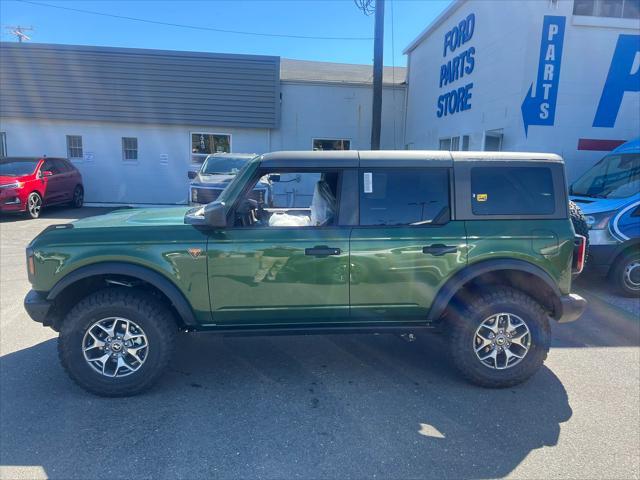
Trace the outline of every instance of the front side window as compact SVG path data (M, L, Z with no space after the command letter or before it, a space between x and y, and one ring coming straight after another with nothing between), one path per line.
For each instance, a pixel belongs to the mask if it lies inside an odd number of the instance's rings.
M138 139L134 137L123 137L122 142L123 160L138 160Z
M448 170L444 168L423 168L421 169L362 169L360 176L360 225L374 226L424 225L449 219L449 179Z
M67 156L70 158L79 159L83 158L83 145L81 136L71 135L66 135L67 143Z
M548 167L519 167L497 166L495 167L475 167L471 169L472 212L476 215L549 215L555 213L555 200L552 173Z
M61 173L63 173L59 165L54 159L49 159L44 162L42 168L41 166L41 171L44 172L48 171L49 173L50 171L52 175L57 175Z
M324 171L284 172L271 171L263 173L255 185L237 205L235 225L243 227L249 226L272 227L320 227L336 225L338 212L337 194L340 174L338 172Z
M195 163L202 163L208 155L216 153L227 153L231 152L231 136L226 134L218 134L199 132L191 133L191 147L192 161Z
M316 151L339 150L350 150L350 140L346 139L313 139L313 150Z
M640 154L619 154L607 156L584 174L571 187L571 194L599 198L625 198L635 194L640 190Z

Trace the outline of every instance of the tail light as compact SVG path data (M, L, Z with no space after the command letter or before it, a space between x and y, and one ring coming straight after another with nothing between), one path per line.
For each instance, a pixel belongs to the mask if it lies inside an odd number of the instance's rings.
M585 264L586 250L586 237L581 235L576 235L575 237L573 259L573 264L572 266L573 272L578 274L582 272Z

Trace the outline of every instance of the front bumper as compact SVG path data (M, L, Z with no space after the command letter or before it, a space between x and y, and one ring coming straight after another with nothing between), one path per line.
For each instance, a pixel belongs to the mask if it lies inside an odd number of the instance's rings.
M52 302L46 298L46 295L42 292L31 290L25 295L24 304L25 309L30 317L35 321L42 324L44 326L53 326L52 316L50 312L52 308Z
M567 295L560 296L560 301L562 309L562 315L557 319L558 323L568 323L579 319L586 309L587 301L582 297L576 294L571 294Z
M21 212L26 209L26 205L17 193L17 192L3 192L0 196L0 211L5 212Z

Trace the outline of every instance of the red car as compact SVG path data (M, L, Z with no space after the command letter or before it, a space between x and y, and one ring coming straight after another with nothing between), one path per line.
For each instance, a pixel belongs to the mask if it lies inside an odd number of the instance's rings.
M66 204L78 208L82 206L84 197L84 191L81 174L67 159L42 157L2 157L0 161L0 212L4 213L15 212L25 212L32 218L37 218L43 206Z

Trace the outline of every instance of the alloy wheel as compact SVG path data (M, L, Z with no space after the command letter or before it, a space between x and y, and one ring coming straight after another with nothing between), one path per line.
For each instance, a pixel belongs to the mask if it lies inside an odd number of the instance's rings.
M625 267L623 273L623 280L626 286L631 290L636 291L640 291L640 259L632 259Z
M531 346L531 333L525 322L518 316L512 313L499 313L486 318L476 330L474 337L474 350L479 361L488 368L502 370L515 366L525 358Z
M139 325L129 319L118 317L108 317L94 322L87 330L82 341L82 348L85 360L97 372L106 377L114 378L127 376L139 370L147 359L149 348L146 334Z
M42 203L40 196L36 194L33 194L29 196L27 203L28 210L31 216L35 218L38 217L41 209Z

